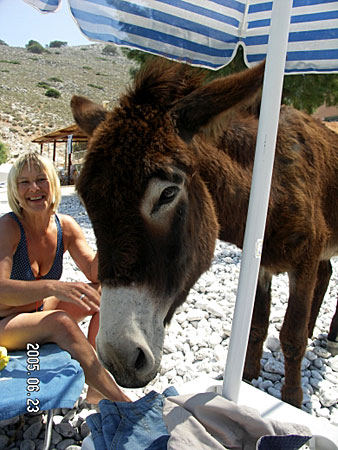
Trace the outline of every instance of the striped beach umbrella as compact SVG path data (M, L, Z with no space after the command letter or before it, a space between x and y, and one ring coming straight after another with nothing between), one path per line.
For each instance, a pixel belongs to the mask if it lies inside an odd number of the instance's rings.
M243 45L245 62L249 67L266 58L266 64L251 190L238 288L222 394L233 402L238 400L257 282L269 197L284 74L305 73L338 73L338 0L129 0L67 0L73 17L81 30L90 40L108 42L118 45L140 50L193 65L216 70L230 63L236 53L238 46ZM44 13L55 11L62 0L24 0Z
M141 50L194 65L212 69L218 69L228 64L234 57L239 45L243 45L246 64L250 66L265 58L266 54L271 20L273 1L258 0L116 0L67 0L73 17L84 35L90 40L108 42ZM286 73L330 72L338 70L338 0L293 0L287 51ZM44 12L56 11L62 0L24 0Z

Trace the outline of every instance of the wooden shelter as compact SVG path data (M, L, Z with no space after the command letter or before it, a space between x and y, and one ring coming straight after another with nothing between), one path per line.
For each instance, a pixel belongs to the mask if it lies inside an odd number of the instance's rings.
M53 161L56 162L56 145L64 143L65 159L64 165L68 180L69 185L71 177L72 157L73 150L72 152L73 143L81 142L86 143L88 139L87 135L80 130L76 124L74 124L67 127L54 131L42 136L33 139L32 142L40 144L40 153L43 154L44 144L48 144L53 143Z

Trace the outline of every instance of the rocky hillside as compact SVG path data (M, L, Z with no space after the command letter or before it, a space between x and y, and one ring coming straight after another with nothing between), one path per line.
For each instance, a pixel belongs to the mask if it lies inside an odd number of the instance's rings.
M39 145L31 142L34 138L71 124L73 120L69 105L72 94L83 95L99 103L108 102L108 109L112 108L125 88L131 80L129 70L134 64L117 51L116 55L102 53L106 44L93 44L91 45L48 49L48 53L36 54L28 52L26 48L12 47L5 45L0 45L0 141L4 143L10 152L10 161L17 157L20 153L28 149L39 150ZM48 88L54 88L61 94L59 98L47 97L45 93Z
M73 123L69 103L73 94L84 95L91 99L100 103L108 102L108 109L112 108L125 88L131 82L130 70L135 64L123 56L118 48L115 54L108 54L103 51L107 44L94 44L83 46L52 48L42 54L33 54L25 48L3 45L0 39L0 141L4 143L10 152L10 162L26 149L34 149L39 150L39 145L31 142L34 138L64 127ZM59 98L45 96L47 88L56 89L60 94ZM64 146L58 145L58 159L62 165L64 159ZM331 122L327 124L338 132L337 123ZM52 144L49 152L52 154Z

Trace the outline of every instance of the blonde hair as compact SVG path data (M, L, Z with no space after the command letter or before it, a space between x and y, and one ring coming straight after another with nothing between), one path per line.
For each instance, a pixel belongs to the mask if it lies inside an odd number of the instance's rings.
M9 205L12 210L18 217L22 218L22 209L19 202L18 183L18 179L25 165L27 164L29 168L35 165L41 170L45 171L50 184L50 188L52 196L52 202L50 206L53 212L56 212L61 200L61 196L60 181L52 162L48 159L35 152L28 152L17 159L10 170L7 179L7 194Z

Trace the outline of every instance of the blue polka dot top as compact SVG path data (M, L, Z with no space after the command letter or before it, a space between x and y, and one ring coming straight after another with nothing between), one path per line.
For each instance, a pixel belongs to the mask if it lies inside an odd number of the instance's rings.
M27 243L24 229L20 221L14 212L10 212L11 217L17 222L20 228L21 236L20 240L13 258L13 264L10 279L23 280L27 281L36 280L32 271L29 259L27 247ZM63 247L62 230L59 218L55 214L55 219L57 227L57 247L54 262L49 272L45 275L38 279L53 279L57 280L61 278L63 267Z

